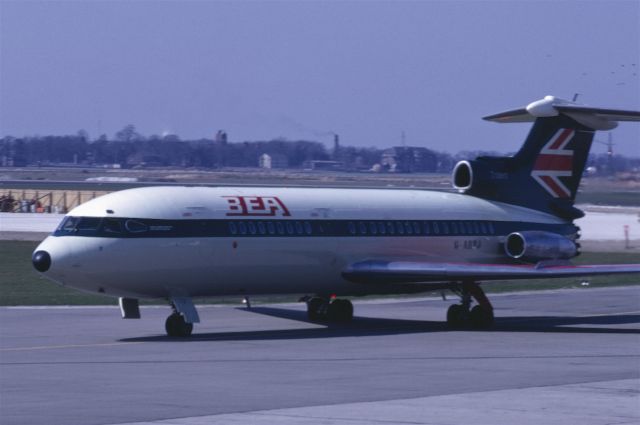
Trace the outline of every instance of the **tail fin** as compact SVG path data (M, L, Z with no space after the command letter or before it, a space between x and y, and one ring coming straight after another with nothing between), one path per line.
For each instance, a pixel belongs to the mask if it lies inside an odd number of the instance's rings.
M453 171L454 188L471 195L543 211L571 220L583 216L582 212L573 206L578 187L584 170L595 131L615 128L618 121L640 121L640 112L583 107L568 101L548 96L541 100L530 104L525 108L505 112L483 118L490 121L505 122L522 122L535 121L523 145L513 157L479 157L472 161L463 161L457 164Z

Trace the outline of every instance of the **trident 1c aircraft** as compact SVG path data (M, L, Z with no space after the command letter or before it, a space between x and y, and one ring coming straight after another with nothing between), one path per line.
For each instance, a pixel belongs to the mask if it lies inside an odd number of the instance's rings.
M352 303L338 296L419 292L431 289L450 289L459 295L462 301L449 307L446 318L451 327L487 327L493 323L493 308L479 284L504 279L548 278L640 272L640 264L574 266L568 261L579 253L579 229L572 221L584 214L573 205L595 130L612 130L619 121L640 121L640 112L593 108L549 96L524 107L484 118L502 123L534 121L531 131L519 151L513 157L482 157L458 163L453 172L453 184L459 193L414 190L257 187L151 187L126 190L99 197L72 210L53 233L38 246L32 257L34 267L47 277L65 286L118 297L123 318L140 318L138 298L166 298L173 311L166 321L167 335L188 337L199 318L192 297L271 294L305 294L309 320L351 321L353 314Z

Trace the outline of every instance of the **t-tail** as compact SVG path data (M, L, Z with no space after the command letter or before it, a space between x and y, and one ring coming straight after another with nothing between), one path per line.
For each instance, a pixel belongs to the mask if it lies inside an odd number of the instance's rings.
M611 130L617 126L617 121L640 121L640 112L588 107L548 95L543 99L532 103L525 107L489 116L483 119L502 123L525 122L535 122L520 150L513 157L479 157L474 160L458 162L453 172L453 186L464 193L486 199L512 204L545 212L570 220L582 217L584 212L574 207L574 202L593 139L596 130Z

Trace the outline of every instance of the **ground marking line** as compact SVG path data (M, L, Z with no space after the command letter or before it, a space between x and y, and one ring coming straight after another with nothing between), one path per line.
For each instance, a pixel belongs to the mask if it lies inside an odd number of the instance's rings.
M45 346L23 347L4 348L0 348L0 352L17 351L31 351L53 349L80 348L98 347L117 346L126 345L141 344L145 342L118 342L116 343L87 344L54 345L52 346Z

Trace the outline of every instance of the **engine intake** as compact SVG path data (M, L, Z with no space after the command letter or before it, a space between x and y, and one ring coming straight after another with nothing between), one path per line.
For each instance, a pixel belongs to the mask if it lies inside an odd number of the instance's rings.
M473 169L469 161L461 161L456 164L453 170L453 186L460 191L465 191L471 188L473 183Z
M555 260L562 260L571 258L578 255L578 247L573 241L561 235L554 233L542 231L524 231L520 232L515 232L508 235L505 242L505 252L509 257L526 261Z
M509 184L511 158L484 157L480 157L474 160L458 162L454 168L452 175L452 180L453 186L461 192L477 196L492 198L497 198L502 191L504 186Z

